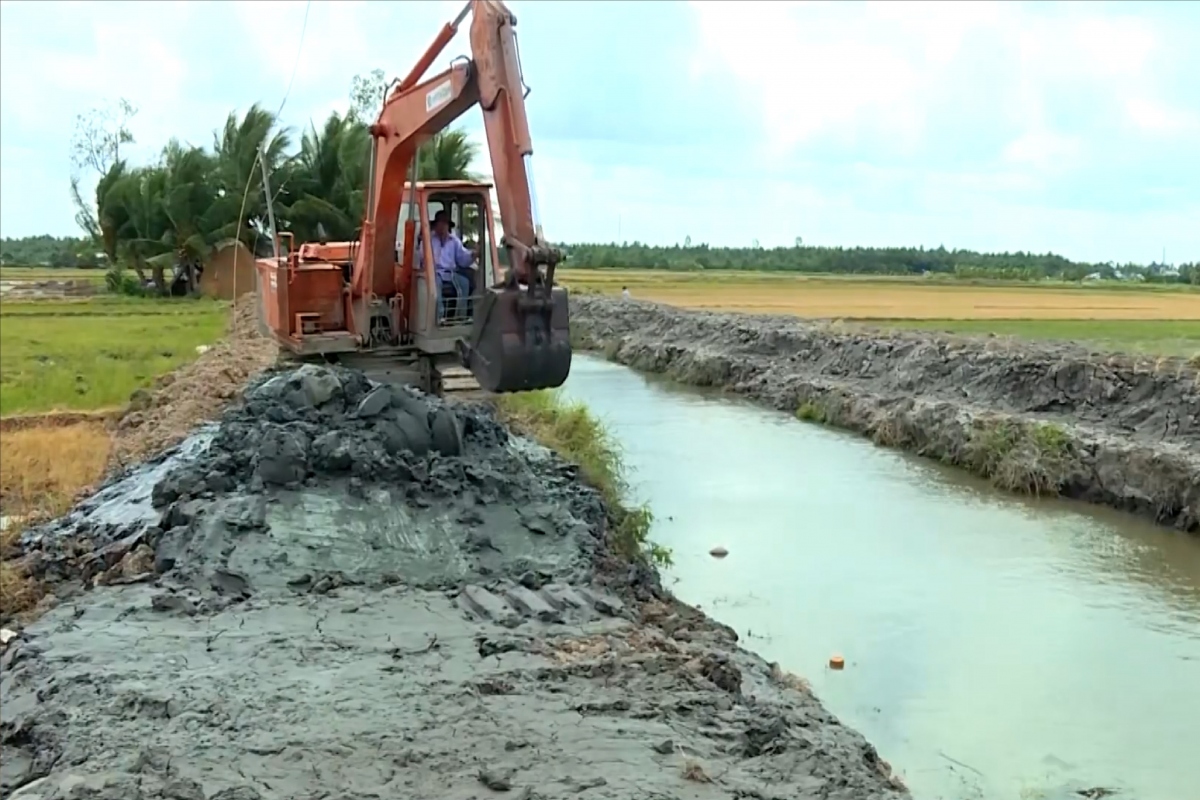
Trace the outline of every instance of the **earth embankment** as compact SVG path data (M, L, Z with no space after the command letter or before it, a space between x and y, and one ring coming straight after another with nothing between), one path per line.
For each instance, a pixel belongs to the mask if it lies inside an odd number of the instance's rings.
M651 303L585 295L571 297L573 336L578 346L599 350L618 363L694 385L717 387L806 419L858 431L884 445L897 447L968 469L1012 491L1076 498L1138 513L1186 531L1200 533L1200 373L1183 359L1151 360L1093 353L1072 344L1035 343L995 337L974 338L853 330L838 325L775 317L691 311Z
M256 378L236 405L161 457L126 469L64 518L22 535L26 570L51 587L60 601L6 644L0 667L0 797L27 800L223 800L412 797L760 797L888 798L908 796L872 747L826 712L802 683L738 647L736 634L670 597L648 565L615 556L605 503L570 464L529 441L512 437L485 406L443 404L409 390L373 384L357 372L308 366Z

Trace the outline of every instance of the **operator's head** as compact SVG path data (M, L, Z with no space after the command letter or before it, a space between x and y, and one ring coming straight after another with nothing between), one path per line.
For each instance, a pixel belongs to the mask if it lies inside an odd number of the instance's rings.
M454 223L450 219L448 211L443 209L436 212L433 221L433 232L440 238L446 238L454 227Z

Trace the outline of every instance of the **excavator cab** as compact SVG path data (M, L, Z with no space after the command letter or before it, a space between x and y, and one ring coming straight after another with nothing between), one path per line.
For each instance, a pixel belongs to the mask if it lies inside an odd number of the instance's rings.
M565 288L553 285L553 270L537 271L522 282L501 262L506 248L495 234L495 221L490 200L491 184L462 181L439 181L407 186L397 237L401 286L405 275L411 276L408 329L418 350L438 358L450 352L487 392L505 393L562 386L569 373L572 354L569 339L568 300ZM444 242L435 227L440 216L449 226ZM440 252L440 260L434 256L435 242Z

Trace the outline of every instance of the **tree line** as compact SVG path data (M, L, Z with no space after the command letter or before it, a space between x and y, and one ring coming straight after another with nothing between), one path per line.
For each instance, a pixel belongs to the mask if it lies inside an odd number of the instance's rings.
M194 290L196 275L216 246L235 238L260 255L271 251L262 164L270 175L271 203L279 229L292 232L298 241L315 240L322 234L337 241L356 238L363 213L370 154L369 123L377 117L386 86L382 70L354 78L350 93L351 107L345 114L336 113L298 133L282 124L275 114L256 104L242 114L230 112L207 148L172 139L150 163L134 163L125 155L135 139L129 126L138 109L125 100L78 115L72 142L71 196L84 237L76 240L45 237L0 242L0 259L5 263L46 263L52 266L87 266L98 260L107 268L110 288L138 293L147 287L166 295L182 275ZM421 148L417 176L423 179L470 179L477 148L460 129L441 132ZM96 181L95 192L87 198L81 188L89 176Z
M1050 253L986 253L957 249L834 247L805 246L799 238L791 247L713 247L706 244L693 244L688 238L682 245L660 246L639 243L588 243L569 246L568 267L690 271L697 270L719 270L903 276L930 274L965 279L1036 281L1049 279L1080 281L1092 276L1110 280L1143 280L1153 282L1189 282L1200 285L1200 264L1192 263L1173 268L1155 263L1150 265L1078 262Z
M270 251L260 159L271 173L272 204L279 228L293 232L298 241L318 239L318 229L332 240L356 239L362 217L370 149L368 122L377 116L387 86L381 70L353 78L349 108L297 133L257 104L240 115L232 111L214 132L211 146L203 147L172 140L149 163L135 164L127 158L128 147L135 142L129 126L138 109L125 100L78 115L72 142L71 196L83 237L41 236L0 240L0 263L70 267L104 267L111 287L119 291L167 293L178 275L194 276L217 244L236 237L259 255ZM1186 264L1174 271L1163 266L1076 262L1054 254L999 253L917 248L853 248L805 246L799 237L791 247L715 247L687 240L680 244L664 247L637 242L567 244L568 266L609 269L774 271L831 274L922 275L1034 281L1045 279L1081 280L1089 276L1200 283L1200 264ZM421 149L417 174L424 180L476 178L472 170L478 152L464 132L452 129L436 136ZM96 180L96 190L86 198L81 188L89 177Z
M742 271L900 276L930 274L955 278L1030 281L1049 279L1080 281L1093 274L1108 280L1130 279L1164 283L1179 282L1200 285L1200 263L1183 264L1173 269L1155 264L1149 265L1075 262L1052 254L1007 253L989 254L965 250L906 248L850 248L797 246L774 248L739 248L690 245L657 246L637 243L585 243L566 246L570 268L693 271L708 269ZM60 267L103 267L107 263L90 238L42 236L0 240L0 263Z

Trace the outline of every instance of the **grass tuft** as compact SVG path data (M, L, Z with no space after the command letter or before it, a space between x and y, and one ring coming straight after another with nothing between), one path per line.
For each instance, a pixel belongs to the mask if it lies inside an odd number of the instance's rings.
M503 419L515 429L530 436L559 455L579 465L582 478L602 494L611 516L613 542L619 554L626 558L662 567L671 566L670 550L650 541L649 536L653 521L651 510L645 505L634 508L625 506L624 498L628 488L619 443L583 403L565 401L558 390L502 395L495 400Z
M1036 495L1048 494L1057 495L1065 479L1071 446L1069 435L1061 427L1048 423L1022 423L1011 420L979 421L973 431L966 447L965 466L983 477L987 478L1000 488L1015 492Z
M796 417L802 421L824 424L827 422L827 413L825 408L822 404L812 400L809 400L802 403L797 409L795 413Z

